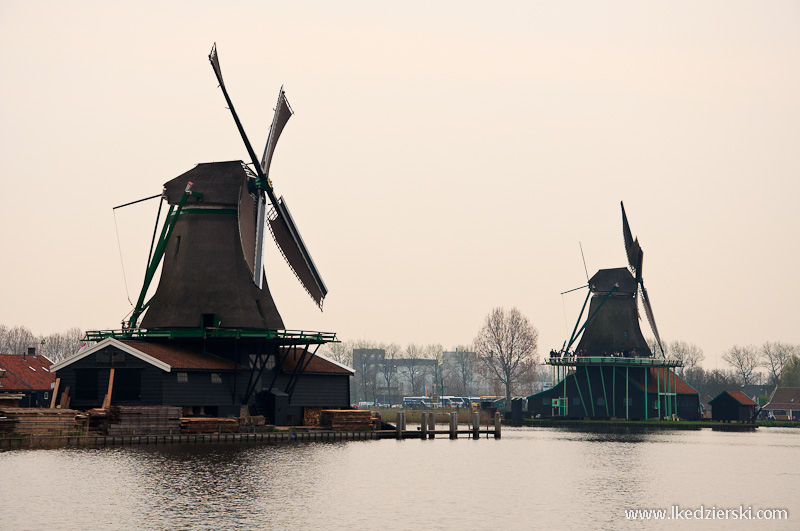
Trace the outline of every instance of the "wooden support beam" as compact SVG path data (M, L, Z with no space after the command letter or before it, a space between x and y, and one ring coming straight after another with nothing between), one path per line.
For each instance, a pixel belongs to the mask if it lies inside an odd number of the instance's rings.
M107 409L110 407L111 397L113 389L114 378L115 374L115 369L111 367L110 371L107 392L104 398L101 409Z
M57 398L60 385L60 378L56 378L55 385L53 391L53 393L51 399L50 408L52 409L56 407Z
M61 402L59 407L62 409L67 409L69 405L70 399L69 393L70 389L70 386L66 386L63 393L62 394Z

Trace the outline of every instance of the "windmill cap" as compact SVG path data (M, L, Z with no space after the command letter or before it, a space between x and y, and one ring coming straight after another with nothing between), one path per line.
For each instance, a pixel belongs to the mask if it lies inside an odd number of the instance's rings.
M191 191L195 191L202 194L202 202L206 204L229 205L238 205L240 188L246 182L247 176L241 161L231 161L227 162L202 163L164 184L165 193L168 203L175 205L179 203L182 196L187 189L187 184L191 187ZM199 201L195 195L189 199L189 204Z
M608 293L616 286L615 294L627 294L632 295L636 293L638 284L628 269L624 268L603 269L599 270L589 281L593 293Z

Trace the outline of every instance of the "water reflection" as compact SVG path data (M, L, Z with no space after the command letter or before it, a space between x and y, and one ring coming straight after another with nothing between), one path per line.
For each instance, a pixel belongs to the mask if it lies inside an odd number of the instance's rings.
M23 501L4 508L1 528L16 529L302 529L404 529L421 526L427 529L478 528L527 529L546 526L617 529L625 526L623 509L714 506L784 508L800 516L800 467L797 463L800 430L762 429L755 433L696 431L583 431L537 428L504 430L503 440L396 440L249 446L215 445L160 446L89 450L16 451L0 453L0 495L5 500L49 500L31 512ZM723 522L703 522L702 529L724 528Z

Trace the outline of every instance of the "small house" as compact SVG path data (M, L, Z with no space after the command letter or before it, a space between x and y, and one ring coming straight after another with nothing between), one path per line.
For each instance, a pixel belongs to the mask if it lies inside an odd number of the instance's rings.
M712 409L712 420L726 421L749 422L754 420L758 406L755 402L742 392L738 391L724 391L709 402Z
M51 371L52 362L44 356L35 354L35 349L30 349L30 353L21 355L6 354L0 355L0 401L7 405L15 405L21 407L49 407L55 379L54 375Z
M774 418L778 420L796 420L800 419L800 387L777 387L773 393L768 404L763 408L768 414L771 413Z

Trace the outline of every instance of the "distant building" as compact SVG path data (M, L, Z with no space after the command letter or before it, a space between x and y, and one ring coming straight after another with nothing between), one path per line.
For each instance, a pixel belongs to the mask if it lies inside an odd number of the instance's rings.
M772 414L776 420L797 420L800 416L800 387L777 387L772 395L768 404L762 410Z
M16 405L20 407L49 407L55 379L55 375L50 370L52 362L44 356L35 354L35 349L30 349L29 354L19 355L0 355L0 399L7 398L4 402L11 402L16 401Z
M739 391L724 391L709 402L712 409L712 420L745 422L748 422L754 419L758 405L746 395Z

